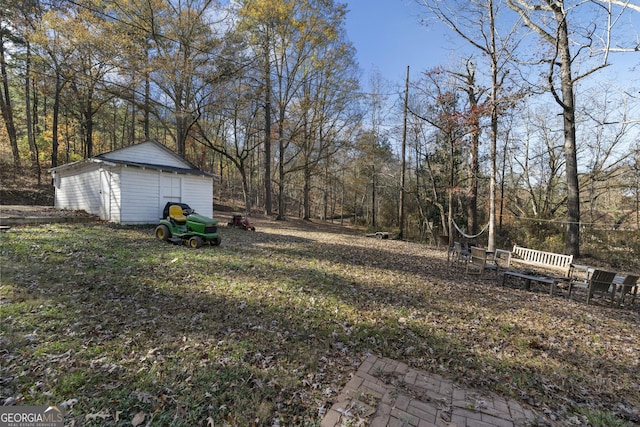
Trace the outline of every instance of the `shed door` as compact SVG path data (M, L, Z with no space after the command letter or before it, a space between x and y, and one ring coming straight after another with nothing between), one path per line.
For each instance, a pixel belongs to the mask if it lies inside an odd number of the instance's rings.
M159 217L162 217L162 212L167 202L181 202L181 184L182 180L180 176L172 175L160 174L160 194Z
M110 171L102 168L100 170L100 197L99 216L101 220L111 221L111 175Z

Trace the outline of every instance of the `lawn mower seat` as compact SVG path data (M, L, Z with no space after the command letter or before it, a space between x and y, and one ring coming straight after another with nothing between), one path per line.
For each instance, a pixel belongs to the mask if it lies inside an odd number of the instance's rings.
M186 222L186 217L183 213L183 209L178 205L171 205L169 211L169 216L170 220L175 222L177 224L185 224Z

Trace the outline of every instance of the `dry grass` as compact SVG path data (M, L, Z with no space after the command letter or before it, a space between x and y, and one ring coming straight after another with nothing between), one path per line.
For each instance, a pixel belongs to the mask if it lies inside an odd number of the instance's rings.
M130 425L142 416L149 425L318 425L323 413L366 355L372 353L405 361L414 367L443 374L458 381L513 397L546 412L553 424L629 425L640 422L640 311L622 310L502 286L492 277L481 279L447 267L445 254L415 243L365 238L358 232L324 224L257 220L257 233L222 228L223 245L195 250L154 241L150 228L123 228L104 225L15 227L0 236L2 273L0 292L0 399L26 404L68 404L69 422L75 425Z

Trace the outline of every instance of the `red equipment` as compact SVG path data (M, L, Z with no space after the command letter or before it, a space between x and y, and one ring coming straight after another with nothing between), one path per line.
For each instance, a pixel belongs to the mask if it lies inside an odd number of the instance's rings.
M231 220L227 224L229 227L240 228L247 230L255 231L255 226L253 226L247 218L243 218L243 216L238 214L234 214Z

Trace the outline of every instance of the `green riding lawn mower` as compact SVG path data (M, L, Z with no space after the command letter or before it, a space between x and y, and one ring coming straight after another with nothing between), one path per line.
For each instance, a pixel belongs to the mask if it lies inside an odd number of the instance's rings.
M185 244L192 248L198 248L206 243L215 246L220 245L221 239L217 232L217 221L213 219L197 214L187 204L181 203L172 203L170 202L165 205L163 212L163 218L155 229L155 237L160 240L170 242L176 244Z

